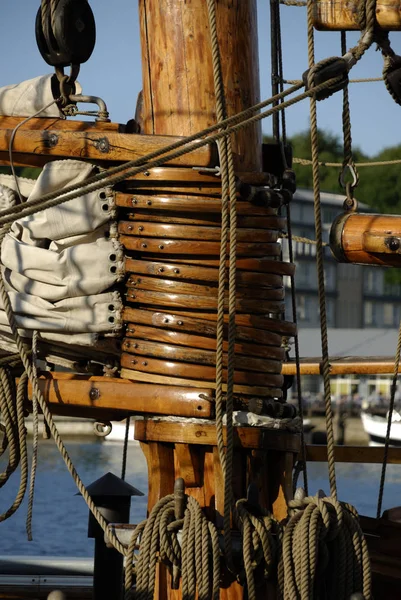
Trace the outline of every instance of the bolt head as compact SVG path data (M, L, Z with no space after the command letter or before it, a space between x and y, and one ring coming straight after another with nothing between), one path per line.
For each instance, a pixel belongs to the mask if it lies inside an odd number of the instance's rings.
M395 251L399 250L400 246L400 240L397 238L392 238L389 243L389 246L390 250Z

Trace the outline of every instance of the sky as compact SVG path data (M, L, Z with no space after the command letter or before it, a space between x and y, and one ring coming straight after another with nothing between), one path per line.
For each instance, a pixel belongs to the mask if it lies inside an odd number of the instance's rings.
M97 41L95 50L89 61L82 66L79 78L84 94L100 96L107 102L112 121L124 123L134 116L137 95L141 88L141 75L140 48L137 9L137 0L89 0L95 15L97 30ZM43 61L36 46L34 24L40 0L0 0L1 11L0 26L0 86L12 84L50 72L51 68ZM397 105L389 95L383 82L350 85L352 131L353 143L371 157L387 146L401 144L401 106ZM284 61L284 74L286 79L299 79L307 67L306 8L281 6ZM270 97L270 73L269 0L257 0L259 36L261 95L262 99ZM318 104L319 128L341 136L341 121L342 99L340 94ZM381 75L383 60L380 53L371 48L351 72L350 78L377 77ZM308 128L309 118L309 101L305 100L288 110L286 114L288 134L292 135ZM340 34L335 32L316 32L316 60L340 54ZM401 52L401 33L393 32L390 37L394 50ZM348 34L348 47L355 45L359 33L353 32ZM265 119L263 126L264 133L271 133L271 121Z

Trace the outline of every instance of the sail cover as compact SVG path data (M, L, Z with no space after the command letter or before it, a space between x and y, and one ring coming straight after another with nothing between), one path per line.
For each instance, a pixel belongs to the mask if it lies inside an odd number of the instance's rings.
M123 277L123 254L116 233L114 196L111 189L106 187L98 191L86 194L55 207L47 209L15 221L3 241L1 249L1 265L2 273L20 331L23 336L30 337L36 329L43 338L57 343L92 346L104 336L116 336L120 332L122 304L120 296L115 286ZM47 163L37 180L19 180L21 193L28 202L51 192L60 191L72 184L80 184L98 172L97 166L75 160L64 160ZM0 208L7 208L16 188L14 179L9 176L0 176ZM0 347L10 350L11 340L7 317L0 302Z

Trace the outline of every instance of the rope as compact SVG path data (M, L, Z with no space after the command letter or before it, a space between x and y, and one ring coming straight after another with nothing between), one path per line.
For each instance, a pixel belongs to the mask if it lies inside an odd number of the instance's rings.
M359 524L357 511L351 506L340 502L333 498L315 496L291 501L289 505L291 516L284 532L282 557L279 564L278 575L279 589L283 600L328 598L327 600L349 599L353 593L362 592L364 600L371 600L371 581L369 556L366 542Z
M6 290L3 274L0 278L0 295L6 314L22 363L31 383L33 396L37 398L40 408L48 425L57 447L78 489L95 518L105 532L107 527L107 522L93 502L77 472L73 463L63 443L52 416L39 386L38 381L28 355L18 331L9 296ZM120 553L125 554L126 549L113 534L109 534L109 540ZM0 237L0 263L1 261L1 246L8 229L7 227L3 227ZM0 370L0 380L4 390L5 383L4 378L4 373ZM9 478L9 472L14 466L14 461L7 469L5 476ZM14 458L15 448L10 448L10 459Z
M131 419L129 415L126 420L125 432L124 439L123 452L122 459L122 463L121 480L125 480L126 473L127 455L128 447L129 435L130 423Z
M38 425L39 419L37 398L33 394L32 399L33 413L33 445L30 483L26 527L28 541L33 541L32 530L33 502L34 497L38 452ZM34 330L32 338L32 367L34 375L37 379L37 365L38 337L38 332Z
M363 83L378 82L382 82L383 80L383 76L379 77L373 78L364 78L351 79L347 82L349 83ZM302 81L302 80L283 79L283 83L286 84L295 85L303 82Z
M351 122L349 99L349 94L348 83L343 90L343 103L342 118L343 140L343 160L342 171L339 177L341 187L346 187L347 193L347 199L352 200L354 187L358 186L359 178L353 158L352 147ZM350 186L345 185L344 176L347 170L351 170L354 175L354 180ZM341 31L341 53L343 56L346 52L346 31Z
M17 420L18 434L18 444L12 444L18 449L20 466L20 481L19 488L13 503L3 514L0 514L0 523L13 515L20 506L25 495L28 477L28 459L26 441L26 431L24 417L24 406L27 377L22 375L19 382L17 390L15 408L11 401L9 407L5 406L3 393L0 396L0 409L4 420L9 422L7 418L9 414L7 408L11 408L12 411L17 410L13 419L15 423L15 416ZM6 424L4 428L5 437L2 444L1 455L10 443L10 436L14 435L14 429ZM0 389L3 392L3 381L7 383L7 374L3 366L0 371L1 380ZM5 484L9 477L2 477L0 487ZM7 386L13 382L9 377ZM12 462L10 457L9 466Z
M302 0L280 0L280 4L288 6L304 7L307 6L307 2Z
M297 400L299 418L300 418L303 423L303 406L301 386L300 359L299 342L298 333L295 333L294 338L296 365ZM301 458L305 493L308 495L308 483L306 455L304 428L302 425L301 430ZM292 242L293 241L291 221L290 203L286 205L287 214L288 243L289 251L289 262L294 263L294 258ZM293 321L296 326L296 332L298 331L297 322L295 279L294 275L290 275L291 290L292 312Z
M216 422L218 450L224 478L224 531L225 553L228 565L232 569L231 509L233 502L232 480L233 464L233 400L235 349L236 273L236 261L237 223L235 174L231 139L228 135L219 145L220 165L222 184L222 214L219 268L216 349ZM212 49L212 58L214 85L215 90L217 123L221 123L227 117L217 29L215 0L207 0L208 15ZM229 282L228 321L227 388L225 404L226 420L226 451L224 446L223 431L223 363L225 286L226 281L226 251L229 233Z
M56 206L62 203L80 196L97 190L106 185L114 185L129 177L149 169L160 166L167 162L180 157L189 152L217 141L243 128L270 116L277 111L283 110L337 83L341 78L331 79L309 89L301 94L270 109L248 118L246 117L262 107L286 96L303 86L295 86L274 97L267 100L202 131L187 137L180 141L138 159L113 168L89 178L84 185L80 184L72 185L60 191L52 192L30 202L25 203L23 207L8 208L0 212L0 225L11 223L17 218L28 216L42 210ZM225 125L231 125L220 132L210 136L206 139L191 143L195 140ZM185 147L190 143L190 148Z
M388 450L390 442L390 437L396 390L397 386L399 363L400 365L401 343L401 323L400 321L394 364L394 370L392 380L387 426L382 467L381 474L377 507L377 520L381 517L382 506L386 473L388 454Z
M334 436L331 401L330 380L330 372L325 295L324 266L323 259L322 220L321 215L318 149L318 135L316 98L310 97L310 118L312 161L312 172L314 196L314 207L315 229L317 247L316 260L318 283L318 296L320 313L322 360L322 373L323 377L327 438L328 467L331 494L335 499L337 495L334 450ZM308 20L307 24L308 34L308 59L309 65L308 86L312 86L316 67L314 57L313 1L309 0L308 7Z
M208 521L197 501L192 497L185 495L185 509L183 519L176 519L174 510L175 502L174 493L157 501L148 518L136 527L131 538L127 554L127 565L125 575L125 599L132 598L133 574L137 575L133 597L137 600L153 600L157 561L163 562L173 574L173 584L178 585L178 574L182 573L182 598L195 598L197 590L199 600L218 600L220 584L220 551L217 531L214 525ZM134 550L140 538L140 549L137 559L133 564ZM181 544L178 538L178 533L182 529Z
M401 164L401 159L393 159L395 160L380 161L362 162L358 162L354 165L359 168L364 167L368 167L385 166ZM302 165L303 166L311 166L313 161L309 159L297 158L293 158L293 163ZM332 162L327 162L319 161L318 164L319 166L328 167L336 167L340 168L344 165L342 163Z
M291 234L291 238L293 242L294 241L305 243L311 245L317 245L317 241L306 237L299 236L295 236ZM282 232L280 235L283 238L288 238L289 240L289 233ZM321 242L324 247L329 246L329 244L325 242ZM289 262L292 262L291 258Z

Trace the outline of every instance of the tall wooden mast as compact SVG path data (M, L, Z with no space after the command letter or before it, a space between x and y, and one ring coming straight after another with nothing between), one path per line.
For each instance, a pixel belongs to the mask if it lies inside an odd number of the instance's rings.
M142 134L189 136L215 123L216 117L210 35L206 0L139 0L143 82L143 96L139 114ZM148 420L136 423L136 434L147 458L149 477L149 511L162 496L172 493L175 477L183 477L187 493L195 497L211 519L221 528L224 505L224 487L214 424L156 422ZM236 434L235 453L236 471L233 486L236 498L245 497L249 483L256 483L261 504L274 510L279 519L286 517L286 500L291 494L291 474L294 458L299 449L298 435L286 432L274 432L246 427ZM259 102L259 81L257 35L256 0L216 0L218 32L228 117ZM262 171L261 129L259 124L233 135L236 172L245 172L250 180ZM188 195L180 197L183 204L203 198L209 207L215 193L210 183L200 183L197 189L189 169L181 169L188 172ZM219 258L212 252L196 256L196 251L190 251L190 256L183 254L179 260L186 266L203 265L217 267ZM203 307L194 303L183 312L184 304L179 304L169 312L199 319L200 326L214 317L201 312ZM161 571L154 598L180 598L180 592L171 590L168 581ZM229 599L242 598L244 589L229 577L220 597ZM176 188L182 195L186 190L168 181L176 176L165 171L166 179L164 192L170 204ZM193 222L199 225L216 224L216 217L209 215L205 212L192 213ZM183 207L183 214L175 217L170 213L167 222L192 223ZM245 377L250 387L241 387L251 395L257 377L249 373ZM166 378L166 365L162 377L152 380L174 385L174 378ZM251 315L240 315L239 324L252 325ZM187 368L186 385L191 386L191 377L202 379ZM184 352L178 356L177 370L188 360ZM280 366L275 381L275 393L280 394ZM274 210L267 208L255 215L267 214L276 219ZM253 215L252 205L242 202L247 215ZM272 388L259 387L260 392L267 396ZM130 359L125 353L122 364L128 367ZM137 369L139 361L134 358L132 369ZM276 340L278 354L284 352ZM283 333L276 317L279 336ZM163 244L159 244L160 252L166 251ZM265 599L267 588L260 590ZM134 301L141 298L135 293Z
M142 55L143 93L143 133L187 136L216 123L215 102L210 35L206 0L139 0ZM219 0L216 4L221 60L228 116L235 114L259 102L259 76L257 34L256 0ZM259 124L238 133L233 139L238 171L261 171L261 128Z

